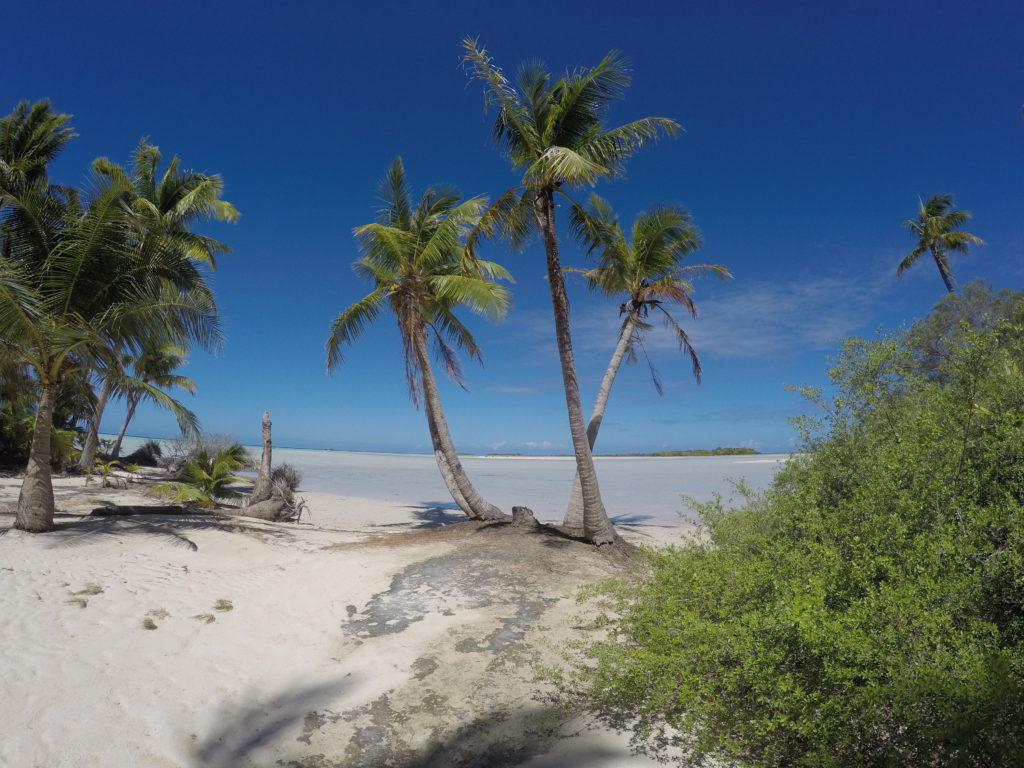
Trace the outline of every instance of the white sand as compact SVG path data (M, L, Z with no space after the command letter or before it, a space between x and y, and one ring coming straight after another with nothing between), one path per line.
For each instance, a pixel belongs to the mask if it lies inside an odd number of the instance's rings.
M13 515L0 514L0 668L2 672L0 765L33 768L112 766L448 766L490 755L481 765L653 765L628 753L624 737L586 730L588 722L534 697L551 687L534 679L533 663L556 663L567 639L585 636L576 587L617 572L615 564L574 542L539 543L511 530L424 527L456 517L450 513L319 493L304 494L312 510L312 524L272 524L249 520L163 517L97 518L81 516L102 502L153 503L139 488L100 490L79 478L55 480L60 529L36 536L9 529ZM0 510L13 510L20 481L0 478ZM631 535L663 540L675 531L649 527Z

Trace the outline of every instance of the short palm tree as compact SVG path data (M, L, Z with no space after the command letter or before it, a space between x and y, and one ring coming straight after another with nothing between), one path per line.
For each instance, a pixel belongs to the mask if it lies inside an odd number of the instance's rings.
M122 380L121 387L126 399L126 416L110 452L110 458L118 458L124 437L138 405L145 398L160 406L168 408L178 418L179 426L186 437L198 437L198 424L195 415L168 395L165 390L176 387L195 395L196 387L193 379L173 373L185 363L186 348L173 344L159 343L145 350L131 362L134 376Z
M956 230L972 218L970 212L953 208L952 196L947 194L937 194L920 203L917 219L906 220L904 224L919 240L914 249L903 258L897 269L898 280L925 252L930 252L948 292L954 293L954 278L948 262L948 252L966 253L971 245L985 244L982 239L970 233Z
M643 349L643 334L652 327L648 321L651 311L659 313L678 341L681 350L690 358L695 379L700 383L701 373L700 360L686 332L664 306L667 301L680 305L694 318L697 314L690 277L709 272L725 280L732 275L721 265L683 265L682 260L700 247L701 237L688 211L676 206L660 206L637 215L628 239L610 205L594 193L586 209L574 205L571 215L571 228L591 254L597 253L600 263L592 269L580 270L591 288L624 299L620 306L621 328L610 362L601 382L587 429L587 437L592 449L595 444L615 378L624 359L636 360L636 348ZM583 527L583 498L577 474L564 524L567 528L578 529ZM661 395L661 385L652 367L651 374L656 388Z
M239 470L252 465L252 460L244 447L236 443L212 453L208 447L200 443L192 457L186 462L179 481L158 484L155 489L176 501L194 506L211 507L222 501L241 498L246 495L232 486L246 482L246 478L233 474Z
M480 233L502 232L516 245L520 245L536 230L543 238L569 424L584 500L585 515L584 536L599 546L619 540L604 508L587 436L573 355L569 318L569 307L560 260L556 216L556 196L571 201L566 190L620 175L629 156L661 136L677 134L681 127L671 119L649 117L609 129L603 120L611 102L622 95L631 78L621 56L612 51L592 69L579 69L555 78L538 62L528 62L520 68L515 83L509 81L475 39L464 40L465 60L473 76L484 83L486 104L498 110L492 133L516 170L522 173L522 183L498 197L484 221Z
M219 337L217 317L203 276L180 250L154 243L144 258L130 212L133 190L121 182L94 174L91 191L85 198L74 190L53 186L36 173L32 184L12 184L0 192L5 203L0 216L0 341L29 368L38 385L39 397L28 464L17 507L15 527L34 532L52 529L54 504L50 472L50 439L54 406L67 381L85 371L102 370L116 364L117 349L137 349L143 339L165 336L167 328L182 328L201 345L212 345ZM0 121L0 137L22 133L20 122L34 117L35 110L18 110ZM61 133L63 121L38 121ZM3 157L6 168L18 167L18 157ZM40 139L38 146L51 146ZM19 174L7 175L19 181Z
M416 207L412 203L401 158L395 158L379 188L384 205L376 222L354 229L364 255L352 265L357 275L374 283L372 292L343 311L335 320L327 344L329 370L342 364L342 347L353 342L367 324L388 307L396 318L404 352L407 382L414 404L421 394L438 468L457 505L471 518L497 519L506 515L482 498L470 481L457 455L443 411L427 348L430 337L448 374L461 383L457 349L479 360L482 356L470 332L453 313L459 305L494 319L502 317L509 303L509 291L495 280L511 278L502 266L476 258L465 246L466 236L479 222L487 201L478 197L460 202L455 190L441 187L427 188Z

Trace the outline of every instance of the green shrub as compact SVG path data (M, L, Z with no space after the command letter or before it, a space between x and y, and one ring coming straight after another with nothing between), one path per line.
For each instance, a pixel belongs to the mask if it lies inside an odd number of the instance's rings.
M914 373L909 358L917 354L909 337L849 342L831 375L838 392L821 418L801 420L805 453L790 460L769 491L730 511L715 502L701 507L705 527L698 539L652 556L653 577L641 586L607 586L620 612L607 641L592 644L577 670L576 687L607 722L633 729L639 743L656 752L673 742L693 760L702 753L752 766L1018 766L1024 751L1024 330L1003 323L980 331L962 327L944 347L939 369Z

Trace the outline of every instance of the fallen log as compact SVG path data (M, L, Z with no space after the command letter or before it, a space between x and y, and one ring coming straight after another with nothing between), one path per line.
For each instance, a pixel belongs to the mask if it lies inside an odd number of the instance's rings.
M178 505L126 505L124 506L111 506L94 508L90 514L92 516L118 516L141 515L216 515L216 512L185 507Z

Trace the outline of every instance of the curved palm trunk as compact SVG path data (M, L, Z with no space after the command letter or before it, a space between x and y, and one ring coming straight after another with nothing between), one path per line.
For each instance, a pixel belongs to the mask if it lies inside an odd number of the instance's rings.
M490 520L509 518L501 510L485 500L475 488L464 471L453 443L443 412L438 391L422 336L417 334L413 342L420 369L424 403L438 467L456 502L470 518L478 518Z
M947 269L935 248L931 248L931 252L948 293L955 293L955 290L952 284L949 273Z
M584 538L597 545L612 544L618 541L618 536L605 510L601 497L596 472L584 422L578 383L574 364L569 321L569 308L559 256L554 214L553 190L543 190L537 201L537 219L543 233L547 261L548 279L552 300L556 334L569 420L583 502L583 518Z
M134 397L129 395L127 401L127 410L126 417L113 446L109 456L111 460L118 458L126 431L133 417L140 399L138 396Z
M587 437L591 450L595 444L612 386L625 355L636 323L635 315L630 311L623 326L611 359L600 385L587 429ZM569 505L562 526L573 529L582 529L584 524L583 515L584 506L580 480L578 472L574 479Z
M38 405L26 474L19 495L14 527L29 532L45 532L53 529L54 501L50 469L52 418L58 387L54 384L43 384Z
M104 378L101 383L96 408L90 421L88 431L83 446L82 452L78 462L78 467L83 470L89 470L93 466L98 446L98 431L105 406L109 398L111 386L108 379Z

